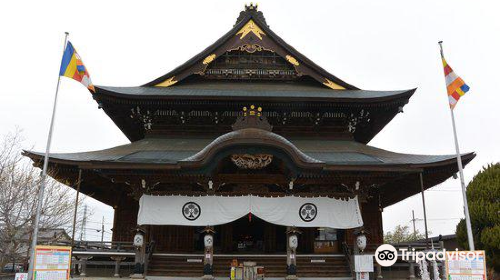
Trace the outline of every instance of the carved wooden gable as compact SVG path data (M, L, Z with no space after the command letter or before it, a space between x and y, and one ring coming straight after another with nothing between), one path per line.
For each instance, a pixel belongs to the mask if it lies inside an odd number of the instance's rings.
M241 13L233 29L215 43L193 58L173 71L145 85L148 86L169 87L186 78L195 75L199 78L205 79L227 79L232 80L236 79L247 80L251 79L268 80L292 80L302 76L307 76L328 88L339 90L357 88L337 78L315 64L286 43L270 29L263 16L262 12L258 11L256 6L246 6L246 10Z

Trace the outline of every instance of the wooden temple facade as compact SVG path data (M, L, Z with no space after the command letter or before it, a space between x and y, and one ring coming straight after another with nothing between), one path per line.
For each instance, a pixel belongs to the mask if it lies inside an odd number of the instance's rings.
M115 212L112 241L132 241L137 226L138 200L143 194L166 195L236 195L325 197L346 198L358 196L369 249L383 243L382 212L384 208L407 198L444 181L458 171L455 155L420 155L396 153L368 145L371 139L395 117L409 101L415 90L385 91L362 90L332 75L300 53L273 32L256 6L250 5L241 12L233 28L209 47L172 71L145 85L134 87L96 86L95 101L132 143L103 150L77 153L50 154L50 165L55 179L74 188L81 172L80 191L112 207ZM268 223L250 215L228 224L215 226L215 254L278 254L286 252L286 228ZM202 227L172 226L146 226L146 240L156 242L155 252L164 253L193 254L203 252ZM300 228L298 254L342 254L342 244L352 246L355 241L354 229ZM44 154L25 150L24 154L40 167ZM462 155L463 164L467 164L475 155L471 153Z

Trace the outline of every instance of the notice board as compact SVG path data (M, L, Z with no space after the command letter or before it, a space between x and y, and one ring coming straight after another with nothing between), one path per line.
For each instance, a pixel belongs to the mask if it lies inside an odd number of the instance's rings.
M35 253L35 258L33 280L70 280L71 255L71 247L63 246L36 246Z
M446 253L446 271L447 275L446 279L451 280L487 280L486 262L485 251L451 251Z

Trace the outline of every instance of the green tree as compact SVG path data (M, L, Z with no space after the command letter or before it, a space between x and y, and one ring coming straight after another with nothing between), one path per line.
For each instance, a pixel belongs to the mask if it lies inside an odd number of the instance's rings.
M384 242L390 244L395 244L405 242L410 242L420 240L425 238L425 235L421 233L417 230L414 232L410 232L409 227L407 226L397 225L393 231L391 231L387 232L384 236Z
M475 175L472 181L468 184L467 191L467 198L475 246L476 250L485 250L487 257L487 264L490 269L492 268L498 273L500 270L500 163L496 163L485 168ZM468 243L465 221L462 219L457 226L456 231L458 243L465 248L469 248Z

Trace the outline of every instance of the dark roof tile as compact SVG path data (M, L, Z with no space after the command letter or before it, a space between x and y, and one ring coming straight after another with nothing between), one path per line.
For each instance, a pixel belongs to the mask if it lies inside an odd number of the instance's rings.
M214 139L202 138L198 139L176 138L147 138L132 143L104 150L76 153L52 153L50 158L72 162L87 162L92 161L105 162L128 163L174 164L184 160L194 155L211 143ZM317 140L289 139L300 151L314 159L332 165L409 165L429 164L454 159L456 155L421 155L397 153L377 148L353 141ZM43 157L43 153L27 151L27 156Z

